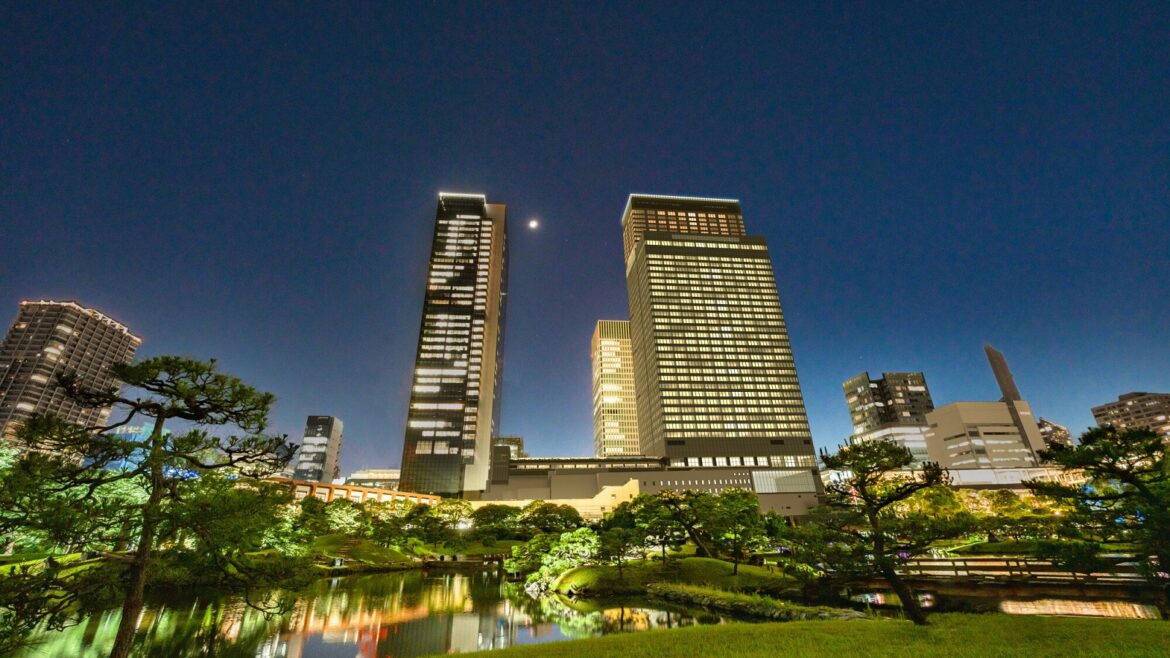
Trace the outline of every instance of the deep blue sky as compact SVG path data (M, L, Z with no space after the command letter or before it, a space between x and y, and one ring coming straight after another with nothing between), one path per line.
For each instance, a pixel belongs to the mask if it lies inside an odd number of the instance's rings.
M291 3L266 9L201 3L180 12L147 4L118 11L39 2L0 13L0 316L14 317L21 298L71 298L107 311L146 339L140 354L178 353L219 359L223 368L279 396L273 427L299 438L306 414L335 414L346 422L343 469L398 465L437 191L477 191L509 206L512 257L506 353L503 431L523 435L535 455L587 454L592 450L588 342L596 319L627 316L619 221L628 192L741 198L749 231L768 239L817 446L833 447L851 431L839 384L862 370L924 370L937 404L999 397L980 347L988 341L1006 353L1023 393L1039 414L1080 430L1092 423L1089 408L1131 390L1170 390L1170 11L1168 3L977 3L753 5L417 3L361 8L351 3ZM544 222L537 233L523 229L531 216Z

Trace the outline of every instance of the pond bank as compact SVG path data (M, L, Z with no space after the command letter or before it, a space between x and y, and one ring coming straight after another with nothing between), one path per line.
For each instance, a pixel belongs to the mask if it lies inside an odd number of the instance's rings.
M935 656L947 658L985 658L989 656L1124 656L1135 658L1162 658L1170 653L1170 624L1159 621L1016 616L992 614L971 615L958 613L931 615L931 626L917 627L906 621L880 620L869 623L836 620L700 626L638 634L617 635L567 642L512 648L490 654L491 658L592 658L598 656L620 656L624 658L680 658L701 655L707 658L773 658L780 653L808 658L832 658L861 655L871 658L904 658L908 656Z
M647 586L647 592L650 597L671 602L745 617L778 621L819 620L866 620L871 618L865 614L855 610L818 606L800 605L762 595L731 592L701 586L664 583L653 583Z

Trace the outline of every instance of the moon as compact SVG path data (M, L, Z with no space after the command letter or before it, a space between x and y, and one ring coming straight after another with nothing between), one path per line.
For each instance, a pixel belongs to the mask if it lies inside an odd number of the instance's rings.
M535 230L539 228L540 224L538 219L533 218L529 220L527 225L530 230Z

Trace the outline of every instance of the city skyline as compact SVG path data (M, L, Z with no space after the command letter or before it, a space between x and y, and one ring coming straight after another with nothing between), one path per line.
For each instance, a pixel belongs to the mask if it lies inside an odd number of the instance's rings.
M1170 297L1167 233L1170 181L1165 152L1170 76L1156 25L1166 24L1165 8L1126 12L1091 7L992 17L961 7L922 9L908 20L863 7L844 17L825 9L799 14L687 14L667 24L630 17L462 7L453 11L478 29L464 49L444 49L450 12L418 10L406 19L426 28L398 38L391 22L359 14L291 16L285 33L266 31L264 17L242 7L227 11L244 32L198 35L171 29L199 16L61 17L48 8L14 9L12 25L52 27L17 31L1 45L27 74L2 83L7 119L0 213L11 252L0 266L0 310L10 322L21 299L71 299L115 317L145 339L138 356L175 352L208 359L278 398L271 429L297 437L306 414L334 415L347 421L341 471L396 466L406 419L435 193L458 188L509 201L513 238L502 433L523 435L534 455L586 455L592 448L588 339L597 318L626 318L618 214L630 192L737 197L770 247L816 447L836 447L852 432L839 384L860 371L922 371L938 404L999 397L977 349L988 342L1005 351L1035 413L1079 432L1094 422L1089 409L1128 391L1168 391L1170 309L1148 301ZM730 42L743 32L769 36L748 55L679 45ZM330 48L354 30L378 37L340 61ZM942 40L931 28L962 23L965 31ZM529 36L517 55L505 32ZM271 57L253 58L252 40Z

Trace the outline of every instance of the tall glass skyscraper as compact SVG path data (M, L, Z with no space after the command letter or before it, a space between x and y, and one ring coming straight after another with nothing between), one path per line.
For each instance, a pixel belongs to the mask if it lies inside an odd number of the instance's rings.
M629 325L628 321L600 320L591 340L593 395L594 442L596 457L602 458L640 455L635 394L634 370Z
M447 495L484 490L487 482L492 437L499 428L507 270L505 205L487 203L484 195L441 193L439 197L403 452L400 487L403 491Z
M745 235L742 211L738 200L631 195L622 217L640 439L642 454L667 457L678 466L748 466L769 469L752 473L758 493L817 493L819 488L811 436L768 249L763 238Z
M111 409L83 407L67 397L56 381L57 374L74 372L90 387L104 389L119 384L108 371L111 365L130 361L142 341L123 325L100 312L69 301L42 301L21 301L19 315L0 345L0 437L11 439L22 422L34 413L52 414L69 422L87 426L102 425L108 417Z

